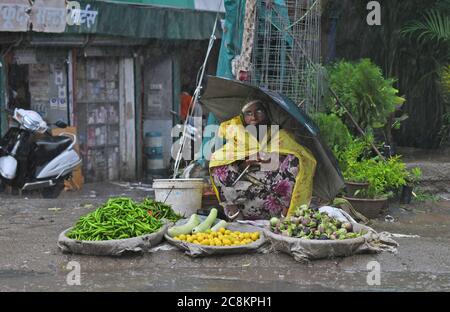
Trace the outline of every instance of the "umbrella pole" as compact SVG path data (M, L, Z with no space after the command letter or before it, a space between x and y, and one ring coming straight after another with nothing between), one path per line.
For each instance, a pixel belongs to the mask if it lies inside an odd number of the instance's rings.
M233 183L232 186L233 186L241 179L251 166L252 165L247 165L247 166L243 171L236 179ZM268 143L267 140L263 144L259 149L261 150L266 147ZM279 129L278 131L274 134L278 134L279 133ZM271 136L272 138L272 135Z
M210 39L207 51L204 62L201 68L201 72L194 94L193 98L191 101L190 109L188 109L188 113L185 120L182 134L181 145L176 157L174 167L173 179L176 179L178 172L182 156L182 152L186 141L186 133L187 125L189 118L194 111L194 108L197 103L202 86L200 85L202 84L205 71L208 59L216 38L215 34L220 10L219 12L220 6L217 11L216 17L212 33Z
M243 171L236 179L233 183L232 186L236 186L235 185L243 176L248 170L250 167L250 165L248 165Z

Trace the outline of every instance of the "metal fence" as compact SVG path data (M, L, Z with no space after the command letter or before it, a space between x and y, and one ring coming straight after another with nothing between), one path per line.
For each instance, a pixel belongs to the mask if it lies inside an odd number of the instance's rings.
M320 27L321 5L320 0L263 0L257 2L257 7L254 43L252 56L251 79L252 84L285 94L307 111L316 111L319 105L320 95L320 72L315 68L320 68Z

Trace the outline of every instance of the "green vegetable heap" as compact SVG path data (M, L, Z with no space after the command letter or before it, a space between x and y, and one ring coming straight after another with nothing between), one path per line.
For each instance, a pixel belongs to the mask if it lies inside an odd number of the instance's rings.
M147 210L153 216L158 219L166 219L174 223L181 219L183 217L171 210L171 206L160 202L157 202L151 199L147 198L141 203L141 208Z
M272 232L286 236L306 239L329 240L341 240L355 238L362 236L366 233L362 232L353 232L353 225L348 222L342 222L335 218L331 217L326 213L311 209L304 205L299 208L295 213L295 215L281 220L277 218L272 218L270 221L270 227Z
M146 198L142 203L137 203L129 198L111 198L103 205L94 211L80 218L73 229L67 235L69 238L79 240L97 241L119 239L124 239L153 233L159 230L163 225L163 218L175 223L181 217L172 210L170 206Z

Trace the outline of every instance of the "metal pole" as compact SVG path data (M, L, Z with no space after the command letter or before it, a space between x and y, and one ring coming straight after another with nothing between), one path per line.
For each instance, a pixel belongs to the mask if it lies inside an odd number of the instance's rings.
M187 123L191 114L194 110L195 106L197 103L202 86L201 86L203 79L208 59L215 40L216 40L215 34L219 15L219 11L220 7L217 11L216 18L211 36L210 37L209 45L207 51L203 64L201 68L201 72L199 80L197 82L197 86L192 99L190 107L193 107L189 110L184 124L180 148L177 154L176 160L175 161L173 179L176 179L178 172L182 156L182 152L186 141L186 135Z

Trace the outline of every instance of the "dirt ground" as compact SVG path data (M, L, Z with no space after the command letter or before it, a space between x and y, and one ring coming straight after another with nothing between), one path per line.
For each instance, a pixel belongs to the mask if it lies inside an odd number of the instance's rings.
M0 195L0 291L198 291L367 291L391 290L396 291L450 291L450 201L416 203L406 206L391 204L389 214L392 218L374 220L372 226L375 230L408 235L404 238L396 238L400 245L396 254L384 253L373 255L361 255L338 259L314 261L308 264L299 263L289 256L282 254L251 254L204 258L190 258L178 250L162 250L141 255L116 258L73 255L61 253L56 244L58 234L72 225L81 216L92 210L111 196L130 196L137 200L154 195L148 185L107 183L103 184L88 184L82 191L63 193L60 198L52 200L39 198L36 194L12 195ZM67 282L67 277L71 270L66 267L71 260L80 263L81 285L70 286ZM367 265L374 260L380 262L380 286L368 286L367 278L370 271Z

